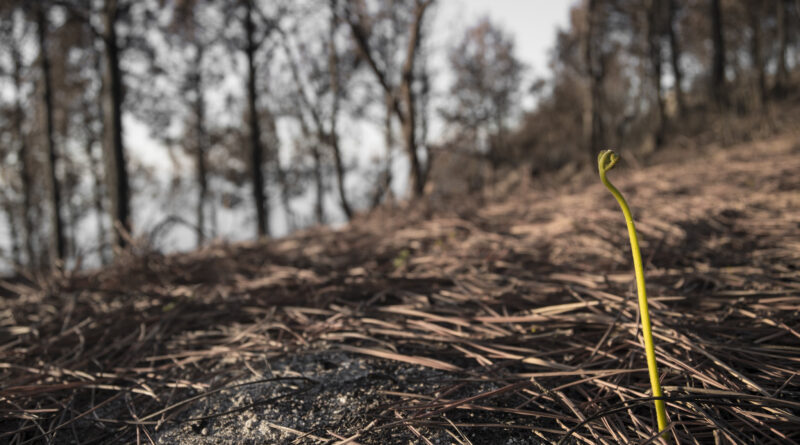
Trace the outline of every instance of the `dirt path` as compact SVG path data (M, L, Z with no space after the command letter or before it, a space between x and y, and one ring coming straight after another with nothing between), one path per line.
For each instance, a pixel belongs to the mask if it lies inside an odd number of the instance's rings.
M17 295L0 303L0 441L94 444L98 442L379 444L412 443L642 443L652 436L654 422L640 337L625 223L614 200L597 181L564 194L563 189L521 191L496 204L445 211L419 207L383 211L339 231L316 229L270 243L212 247L192 254L167 257L141 252L102 272L65 278L42 290L19 285L2 285ZM671 422L681 442L796 443L800 437L800 144L787 137L731 148L635 171L623 166L609 174L631 203L643 244L657 352Z

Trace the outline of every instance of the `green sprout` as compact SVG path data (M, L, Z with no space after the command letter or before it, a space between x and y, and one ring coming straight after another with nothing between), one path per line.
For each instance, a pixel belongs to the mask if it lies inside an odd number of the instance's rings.
M403 249L393 260L393 265L395 269L399 269L403 267L407 264L410 257L411 253L409 249Z
M612 150L602 150L598 156L598 167L600 178L603 183L615 197L621 208L626 220L630 241L635 271L642 328L645 345L645 350L653 396L660 399L654 400L659 431L664 431L667 426L667 421L664 401L660 384L652 336L652 332L647 300L643 267L638 239L630 209L622 194L607 180L606 173L614 167L621 157ZM661 436L667 438L666 432Z

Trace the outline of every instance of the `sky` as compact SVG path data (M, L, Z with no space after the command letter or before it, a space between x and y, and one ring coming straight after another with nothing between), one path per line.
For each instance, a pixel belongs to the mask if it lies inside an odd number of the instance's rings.
M529 65L533 75L543 75L547 71L548 53L553 44L557 29L567 27L570 7L577 1L573 0L439 0L436 21L436 30L446 29L451 30L450 44L454 43L461 35L464 29L473 24L481 17L488 16L497 24L515 36L518 57Z

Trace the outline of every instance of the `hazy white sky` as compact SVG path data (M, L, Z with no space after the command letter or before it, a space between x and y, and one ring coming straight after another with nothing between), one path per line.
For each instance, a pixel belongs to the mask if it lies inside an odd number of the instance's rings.
M547 66L548 52L553 45L556 29L567 25L569 9L577 0L439 0L436 19L436 30L449 30L449 44L459 38L463 30L474 23L481 17L487 15L496 23L500 25L515 37L517 45L517 55L531 67L534 75L542 75Z

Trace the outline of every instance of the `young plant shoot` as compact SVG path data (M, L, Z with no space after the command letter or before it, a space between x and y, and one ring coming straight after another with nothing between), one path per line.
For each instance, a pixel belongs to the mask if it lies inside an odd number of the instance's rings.
M653 397L663 397L658 374L646 293L643 266L637 235L629 206L620 192L609 181L606 176L607 172L613 168L621 157L612 150L603 150L598 156L598 167L600 179L617 200L623 212L627 225L630 241L637 285L639 306L646 356ZM667 424L664 400L656 399L655 406L659 431L665 431ZM664 432L663 437L668 436Z

